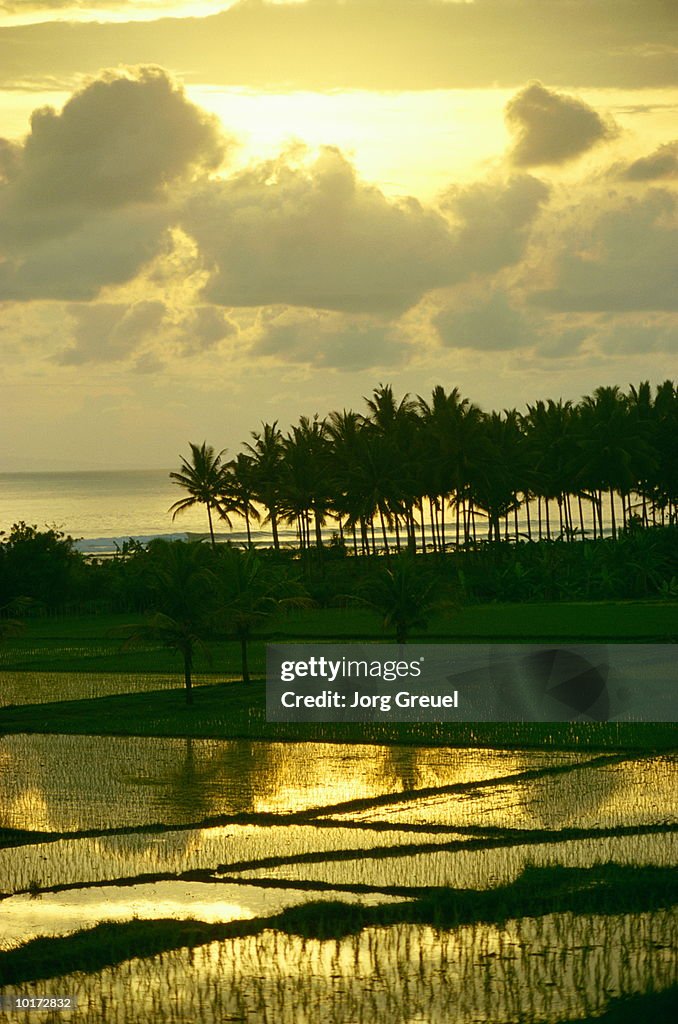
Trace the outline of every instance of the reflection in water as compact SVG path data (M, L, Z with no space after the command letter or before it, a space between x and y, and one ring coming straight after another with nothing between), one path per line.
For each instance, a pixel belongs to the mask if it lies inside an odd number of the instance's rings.
M660 821L678 822L678 759L667 755L587 768L563 774L507 783L486 789L478 788L452 797L444 794L383 806L377 806L337 817L363 821L387 821L393 824L402 823L439 824L460 827L484 826L523 828L611 827Z
M402 790L411 782L419 788L500 776L531 768L571 763L591 757L566 752L462 750L319 743L286 743L122 737L14 735L0 739L0 826L55 831L143 824L156 821L176 823L195 821L206 815L242 812L291 811Z
M674 951L678 937L675 917L667 912L652 914L576 917L566 914L508 922L503 926L480 924L441 932L425 926L400 925L367 931L338 941L304 940L275 932L218 942L190 951L179 951L142 961L136 960L90 975L74 975L59 980L60 990L77 993L82 1010L66 1019L111 1024L164 1021L170 1024L235 1020L251 1024L345 1024L368 1021L378 1024L403 1024L414 1021L443 1024L485 1021L489 1024L511 1024L519 1020L550 1022L599 1013L611 997L667 987L678 979ZM21 986L28 995L54 991L54 982ZM19 1016L8 1015L8 1024L19 1024Z
M205 922L225 922L256 917L266 917L307 900L307 894L297 890L269 890L243 885L204 884L173 881L127 887L111 887L42 895L38 901L26 895L12 897L2 903L3 935L3 948L18 945L40 935L65 935L80 929L93 927L101 921L126 921L134 918L151 920L168 918L181 919L193 918ZM342 901L367 904L399 901L381 896L368 897L343 894Z
M669 865L676 861L677 834L600 835L548 844L539 829L579 829L678 821L676 759L665 755L610 763L574 753L490 751L235 741L11 735L0 740L0 827L59 831L189 823L217 814L278 812L277 822L228 823L218 827L65 839L0 851L0 891L96 882L96 886L30 900L15 896L0 903L11 943L39 932L62 932L109 917L173 915L222 920L273 913L282 907L318 897L302 885L485 888L513 880L528 863L585 867L606 862ZM335 942L306 941L273 931L126 963L115 969L58 979L58 991L77 993L83 1009L59 1020L119 1024L127 1021L213 1024L230 1019L252 1024L415 1024L549 1022L598 1013L612 996L664 988L676 981L676 917L667 910L648 914L579 917L568 914L443 930L411 925L372 928ZM177 881L101 889L104 880L221 867L224 884ZM54 993L56 982L22 985L22 995ZM418 797L410 792L452 785L458 789ZM351 811L345 804L354 799L368 802ZM504 845L480 848L487 839ZM452 830L435 832L436 822Z

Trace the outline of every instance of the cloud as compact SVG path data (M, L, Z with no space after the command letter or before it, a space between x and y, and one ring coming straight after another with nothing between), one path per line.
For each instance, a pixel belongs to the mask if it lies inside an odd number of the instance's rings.
M250 169L223 182L212 182L186 203L181 227L194 238L212 275L204 295L208 301L231 306L290 305L364 313L401 311L416 303L425 292L447 282L454 257L454 241L445 217L411 199L395 202L386 198L377 188L359 181L352 165L337 149L326 147L311 165L297 163L292 155Z
M98 68L121 62L152 61L184 72L189 54L192 79L205 83L268 89L408 89L514 87L527 79L543 79L561 87L661 87L675 84L676 24L674 0L508 0L477 0L473 3L415 0L325 0L302 3L240 2L212 17L179 17L138 24L43 24L0 30L0 68L9 81L49 74L94 73Z
M678 139L661 146L650 155L638 159L627 165L621 172L619 176L624 180L636 182L642 182L663 179L673 179L678 178Z
M426 292L467 278L471 274L493 271L520 259L532 221L549 193L545 185L530 176L517 176L506 182L492 182L447 191L440 210L428 208L413 199L390 200L377 188L360 181L351 163L337 149L326 147L312 164L299 159L306 153L287 154L278 161L260 165L224 181L209 183L187 201L180 226L194 239L212 276L203 294L206 301L231 306L287 305L352 313L396 315L417 304Z
M6 139L0 138L0 187L16 176L19 168L21 156L21 146L18 144Z
M519 260L523 255L532 225L541 208L546 202L550 193L548 186L530 175L521 174L510 177L508 181L491 181L474 183L468 186L450 188L441 198L441 207L456 223L454 273L450 273L450 281L463 279L473 273L492 273Z
M80 299L95 296L104 284L118 283L134 276L142 264L153 256L171 219L171 203L179 188L213 170L223 158L225 143L214 120L187 100L181 88L159 68L145 67L105 73L73 95L60 113L47 106L32 115L30 133L21 146L0 139L0 298L48 298Z
M485 351L495 351L531 347L537 339L533 328L523 314L511 305L503 291L495 290L489 296L476 303L460 307L450 306L444 309L432 320L444 345L451 348L467 348Z
M512 163L519 167L562 164L579 156L598 143L611 138L615 132L614 125L606 123L592 107L578 99L546 88L539 82L532 82L515 95L506 106L505 113L507 124L516 138L509 155Z
M36 110L31 117L31 128L9 182L9 195L3 197L3 208L18 206L20 214L35 208L48 216L54 208L109 209L135 203L157 201L166 195L168 185L218 167L224 156L224 141L215 119L187 100L182 89L159 67L141 67L132 69L105 72L74 94L59 113L51 106Z
M238 328L220 307L209 305L198 305L184 313L175 325L175 333L180 342L182 354L187 355L195 354L212 349L221 341L238 334Z
M156 301L142 301L134 304L112 303L94 303L69 307L76 322L73 333L74 343L57 357L57 362L66 365L79 365L90 362L111 362L124 359L131 355L141 342L150 336L159 328L165 314L164 303Z
M252 355L270 357L286 365L297 364L348 371L380 367L395 367L404 361L411 350L394 326L374 318L348 317L331 313L304 313L297 310L282 310L266 317L261 334L251 349Z
M665 190L653 189L640 198L613 199L614 205L601 213L592 203L560 215L565 223L572 216L573 222L555 239L555 250L550 257L551 286L533 291L531 301L548 308L564 311L678 310L678 290L676 286L676 270L678 197ZM542 263L549 264L549 253L542 253Z
M675 354L678 349L678 316L665 314L657 316L647 317L628 316L623 319L616 319L601 330L596 337L597 348L607 354L624 355L635 355L654 352Z
M121 284L133 279L144 265L152 260L160 248L167 230L168 215L165 210L152 207L132 207L124 211L97 214L66 233L34 240L30 244L5 246L3 263L3 246L0 240L0 300L60 299L78 301L96 298L103 286Z

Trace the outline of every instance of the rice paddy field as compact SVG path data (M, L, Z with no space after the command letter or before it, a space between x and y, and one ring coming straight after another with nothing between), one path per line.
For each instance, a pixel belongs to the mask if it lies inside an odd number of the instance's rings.
M59 1011L59 1021L266 1022L336 1024L355 1022L556 1022L591 1019L615 1010L637 1014L644 999L672 1004L678 980L675 864L678 840L678 762L670 752L487 749L419 746L16 733L0 739L0 992L6 997L74 996L76 1008ZM26 1020L26 1011L4 1011L9 1024Z
M267 723L263 681L237 682L237 651L218 643L197 668L194 706L187 709L176 662L167 650L122 651L108 634L115 621L92 619L31 620L24 634L4 642L0 663L0 1019L117 1024L222 1024L555 1024L665 1022L678 1020L678 758L674 723L436 724ZM497 636L517 642L557 634L574 643L582 635L605 642L672 642L676 607L623 604L587 607L481 608L456 621L457 635L470 642ZM305 619L309 639L349 639L354 628L353 612ZM69 998L70 1009L12 1009L14 999ZM251 654L255 673L263 668L263 642L256 641ZM295 622L281 621L276 640L295 636Z

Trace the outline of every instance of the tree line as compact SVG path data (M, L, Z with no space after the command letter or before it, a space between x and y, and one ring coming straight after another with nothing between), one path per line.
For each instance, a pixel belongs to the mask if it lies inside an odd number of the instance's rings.
M232 527L231 515L242 516L251 547L253 524L268 523L276 552L280 547L280 524L293 526L300 551L323 547L323 528L333 527L337 543L359 556L406 550L413 554L475 547L480 541L600 539L630 528L678 523L678 389L670 379L653 389L647 381L623 391L617 386L600 387L580 401L538 400L523 414L514 409L486 413L457 390L435 386L429 400L407 394L398 400L391 386L380 384L366 400L366 412L333 411L323 418L303 416L285 435L276 422L262 424L232 461L206 442L190 445L190 454L169 477L187 493L170 507L174 517L199 503L206 507L212 545L218 522Z

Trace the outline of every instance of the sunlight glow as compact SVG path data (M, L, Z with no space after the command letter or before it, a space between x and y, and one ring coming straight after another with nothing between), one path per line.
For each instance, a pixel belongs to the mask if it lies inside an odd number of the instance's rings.
M353 160L361 178L374 182L389 195L413 194L421 198L431 198L452 181L470 180L481 164L499 158L509 139L503 119L503 107L511 94L511 90L443 90L393 93L378 93L363 91L266 93L201 86L188 86L186 91L193 101L219 117L227 131L235 133L242 143L238 162L269 159L291 144L301 142L313 150L324 145L337 146Z
M235 4L238 0L116 0L97 3L75 0L70 4L48 9L42 4L36 4L28 0L16 0L13 4L7 4L7 12L0 12L0 26L7 27L57 21L89 23L120 23L150 21L168 17L206 17L227 9Z

